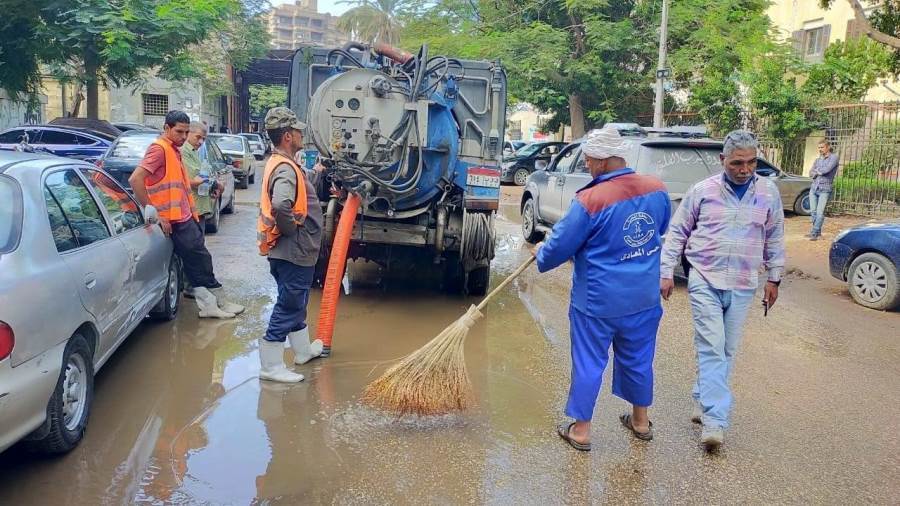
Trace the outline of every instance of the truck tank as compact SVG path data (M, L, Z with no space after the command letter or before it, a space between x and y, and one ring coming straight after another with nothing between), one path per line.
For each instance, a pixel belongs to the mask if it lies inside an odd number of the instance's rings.
M334 236L337 217L349 192L359 194L362 200L347 256L374 261L388 270L424 268L427 273L439 272L445 288L475 295L485 293L488 286L494 241L493 221L499 204L499 164L506 114L506 74L498 62L459 60L444 56L430 56L426 46L414 55L387 46L352 43L342 48L302 48L294 54L289 91L289 106L308 123L304 160L308 169L318 160L327 168L317 191L325 211L325 238L316 279L321 282Z

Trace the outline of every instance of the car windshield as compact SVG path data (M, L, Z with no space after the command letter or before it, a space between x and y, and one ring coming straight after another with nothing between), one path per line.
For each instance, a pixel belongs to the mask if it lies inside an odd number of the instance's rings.
M21 198L17 184L8 177L0 176L0 254L11 252L18 241L18 236L21 229L22 211L22 205Z
M219 148L224 151L239 152L243 152L244 148L243 145L242 138L237 136L216 136L215 140Z
M246 138L251 142L256 142L261 143L261 139L259 135L257 134L248 133L246 134L241 134L241 136Z
M117 158L142 158L145 154L148 148L158 136L155 135L135 135L131 136L121 136L114 145L109 156Z
M521 156L525 157L530 156L534 154L540 150L544 145L540 144L529 144L524 146L517 150L514 154L517 156Z

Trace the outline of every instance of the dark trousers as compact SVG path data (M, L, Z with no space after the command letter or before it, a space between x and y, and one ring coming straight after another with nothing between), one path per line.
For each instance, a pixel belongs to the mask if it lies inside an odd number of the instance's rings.
M197 222L192 219L182 223L173 223L171 236L174 246L174 250L181 260L183 265L183 270L192 287L218 288L222 286L215 278L211 255L205 245L204 236Z
M307 306L315 269L314 266L304 267L279 259L269 259L270 265L270 271L276 282L278 291L278 297L271 316L265 337L266 341L284 342L288 334L306 328Z

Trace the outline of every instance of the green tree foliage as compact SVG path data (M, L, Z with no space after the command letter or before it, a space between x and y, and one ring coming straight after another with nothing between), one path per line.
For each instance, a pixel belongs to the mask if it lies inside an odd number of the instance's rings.
M285 86L273 85L253 85L249 86L251 117L259 119L264 118L266 113L272 108L287 105L287 89Z
M412 8L420 4L414 0L349 0L344 3L356 5L341 16L338 21L337 27L349 34L356 40L369 43L380 42L395 45L399 43L402 26L401 18L408 14Z
M854 101L862 99L871 88L877 84L878 79L886 77L890 74L892 54L885 46L867 38L860 38L852 41L837 41L827 48L822 63L810 66L807 79L802 88L804 92L828 101Z
M92 118L98 117L98 90L100 85L123 85L141 81L146 71L154 71L161 77L173 79L210 75L197 62L212 63L212 59L238 64L256 55L268 40L260 36L262 0L82 0L12 0L13 6L4 5L4 36L0 46L3 56L0 72L0 84L10 91L35 92L40 78L39 66L46 63L55 74L84 85L87 90L87 115ZM221 45L221 51L203 51L204 43L208 46ZM22 36L8 38L7 25ZM247 33L255 34L257 38L245 39ZM219 37L210 43L210 34ZM251 21L258 23L255 27L246 25Z

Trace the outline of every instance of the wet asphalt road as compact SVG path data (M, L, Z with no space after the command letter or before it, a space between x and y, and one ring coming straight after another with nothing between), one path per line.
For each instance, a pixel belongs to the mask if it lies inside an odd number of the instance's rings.
M341 298L332 357L299 367L308 380L296 386L282 386L258 381L256 338L263 333L276 293L264 259L255 253L256 186L238 192L237 213L223 217L221 232L208 238L217 272L231 297L249 306L246 314L233 321L199 321L192 301L184 300L175 323L142 325L97 375L94 408L85 439L74 452L59 458L34 458L14 449L0 456L0 504L449 504L472 503L523 504L665 503L896 504L900 495L900 315L867 310L853 304L840 284L821 274L828 247L801 241L805 220L790 219L788 245L797 260L768 319L752 313L734 373L736 406L725 446L717 455L706 455L698 446L699 429L689 422L689 394L694 373L691 321L683 284L668 303L658 339L656 400L651 412L656 438L649 443L632 440L615 418L628 407L604 388L595 415L593 451L586 455L568 448L554 433L566 396L569 366L567 304L570 271L565 267L541 276L529 270L497 298L468 337L466 355L480 404L469 413L432 419L395 419L360 406L356 396L394 359L416 349L463 313L472 300L440 294L433 286L403 286L386 292L379 287L377 269L352 266L353 294ZM492 282L497 283L527 256L518 226L518 189L506 187ZM309 303L314 332L319 293Z

